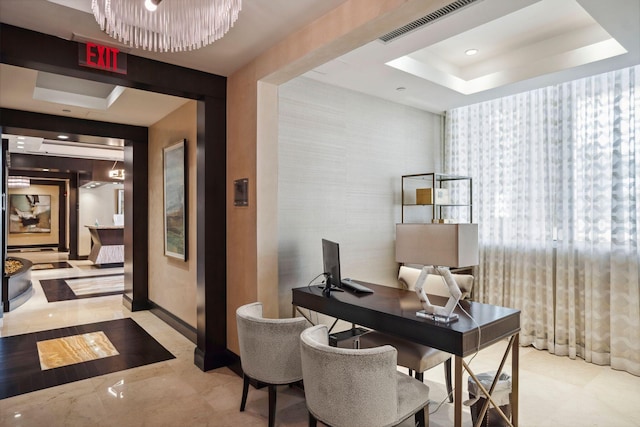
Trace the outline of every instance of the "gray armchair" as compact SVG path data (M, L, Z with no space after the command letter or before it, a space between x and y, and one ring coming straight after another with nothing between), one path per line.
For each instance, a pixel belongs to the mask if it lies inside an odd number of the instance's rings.
M372 331L361 336L359 340L361 348L370 348L388 344L398 349L398 365L408 368L411 376L415 372L415 379L423 381L425 371L444 362L445 379L449 402L453 402L451 371L451 354L442 351L393 336L376 331ZM401 285L406 289L412 290L421 270L416 268L401 266L398 279ZM439 276L429 275L424 286L425 291L430 294L449 297L448 290ZM463 293L463 298L471 292L474 278L470 275L453 274Z
M397 370L397 352L391 345L368 349L347 349L328 346L328 333L325 324L307 328L301 335L301 349L302 367L307 407L309 412L309 427L316 427L317 420L334 427L371 427L396 425L415 414L416 421L420 427L428 425L428 415L429 389L426 385Z
M240 411L244 411L246 404L249 384L252 379L261 384L267 385L269 392L269 427L273 427L275 423L276 397L276 385L291 384L302 381L302 374L300 356L300 334L310 324L303 318L267 319L262 317L262 303L256 302L239 307L236 312L236 316L243 378L243 390Z

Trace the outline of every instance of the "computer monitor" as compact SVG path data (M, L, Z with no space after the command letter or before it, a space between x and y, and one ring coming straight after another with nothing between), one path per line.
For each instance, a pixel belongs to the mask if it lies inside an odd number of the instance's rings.
M322 238L323 264L324 272L326 276L325 287L323 293L327 294L341 286L340 263L339 248L339 244Z

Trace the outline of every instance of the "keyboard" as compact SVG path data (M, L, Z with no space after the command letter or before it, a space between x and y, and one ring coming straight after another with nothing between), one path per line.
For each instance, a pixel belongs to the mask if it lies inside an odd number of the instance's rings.
M342 286L347 288L356 292L367 293L373 293L375 292L371 289L365 286L351 280L351 279L346 278L341 280L341 284Z

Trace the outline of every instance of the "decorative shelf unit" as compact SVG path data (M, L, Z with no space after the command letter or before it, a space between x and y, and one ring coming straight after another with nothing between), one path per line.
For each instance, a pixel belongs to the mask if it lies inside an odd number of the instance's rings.
M440 173L424 173L424 174L402 175L402 223L422 223L451 221L457 223L466 222L473 223L472 197L473 193L472 178L468 176L453 175Z

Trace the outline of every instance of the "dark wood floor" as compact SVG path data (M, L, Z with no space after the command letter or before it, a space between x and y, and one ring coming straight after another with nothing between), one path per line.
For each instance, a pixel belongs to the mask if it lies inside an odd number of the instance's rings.
M89 324L0 338L0 399L72 382L122 370L175 358L174 356L130 318ZM38 341L77 335L102 330L120 354L118 355L42 371L40 364L37 347Z

